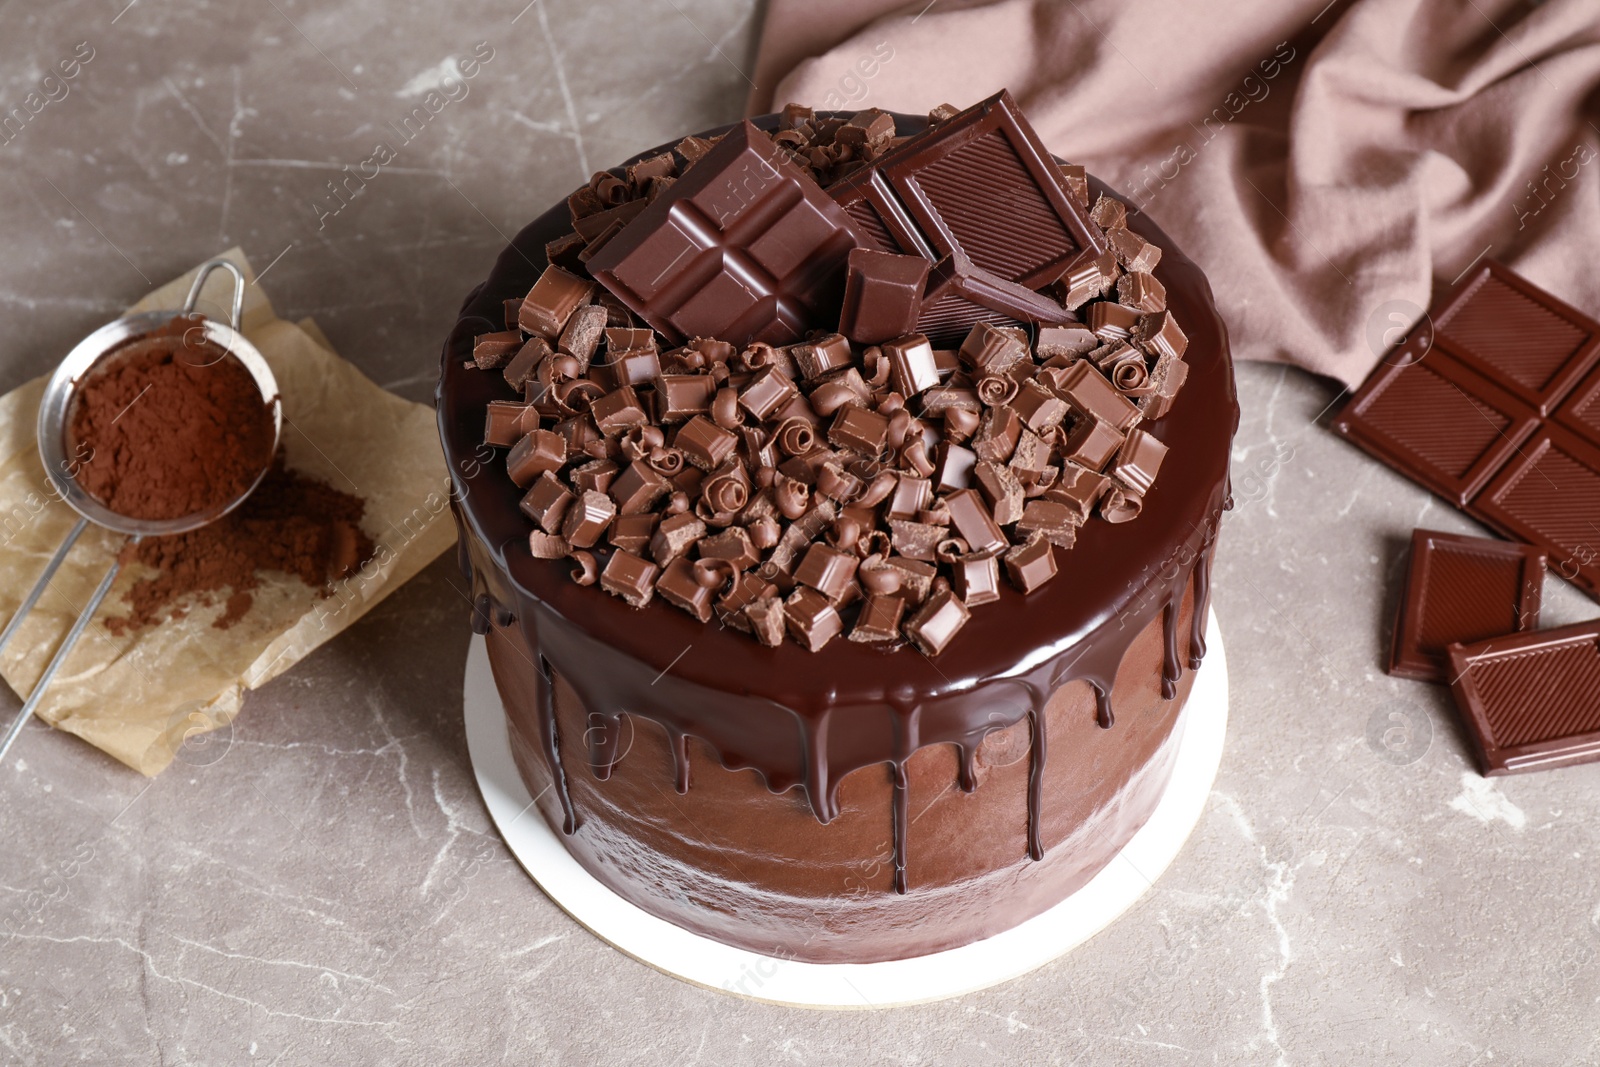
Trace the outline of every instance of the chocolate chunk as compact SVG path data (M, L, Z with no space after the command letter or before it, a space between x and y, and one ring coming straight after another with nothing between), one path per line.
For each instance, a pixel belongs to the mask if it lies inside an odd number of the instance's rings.
M1138 310L1108 301L1101 301L1090 305L1086 322L1089 329L1098 337L1104 341L1122 340L1131 336L1136 326L1140 324L1141 314Z
M718 426L704 415L695 415L680 428L673 440L674 447L678 448L691 463L704 470L713 470L722 464L734 451L738 443L737 434Z
M981 557L969 556L958 559L953 563L951 581L953 590L969 608L1000 600L998 557L990 555Z
M641 405L633 387L625 385L595 399L590 408L590 414L601 433L608 437L620 434L629 428L647 423L650 419Z
M1025 486L1035 484L1050 465L1050 448L1035 434L1025 429L1020 434L1017 445L1009 459L1008 464Z
M707 531L707 525L692 513L685 512L665 518L659 523L650 543L650 555L657 563L664 566L672 560L686 553Z
M575 309L559 337L559 350L575 357L580 362L580 373L586 371L602 337L607 319L607 310L599 305L589 304Z
M1126 225L1127 212L1126 207L1122 202L1112 197L1102 194L1095 202L1089 214L1090 219L1103 230L1111 230Z
M999 405L985 410L971 444L972 450L979 459L999 463L1007 462L1015 450L1023 429L1023 420L1011 406Z
M728 588L716 602L716 609L725 622L739 629L748 630L748 621L743 608L759 600L774 596L777 591L776 586L754 573L746 572L735 575ZM781 642L782 628L780 623L778 636Z
M600 576L600 585L605 591L621 598L633 608L642 608L651 601L655 588L655 580L659 570L657 565L625 551L614 551Z
M712 399L717 387L714 379L708 375L692 375L664 374L658 380L655 387L659 420L666 423L683 421L695 415L709 412Z
M844 301L839 322L839 333L860 344L875 344L915 333L922 309L922 300L931 264L921 255L902 255L861 247L849 254Z
M1153 484L1162 462L1168 450L1167 446L1145 431L1135 428L1129 432L1119 451L1111 474L1124 486L1141 496L1146 495Z
M564 558L572 552L571 546L559 535L534 530L529 533L530 554L537 559L551 560Z
M971 482L971 473L978 457L972 450L949 441L941 441L935 450L932 478L933 488L937 494L968 487Z
M612 353L608 352L607 368L615 385L641 386L651 383L661 375L661 366L658 354L653 347Z
M693 336L714 336L741 347L756 339L779 345L793 340L835 295L850 249L864 243L849 216L763 132L747 121L734 129L589 261L591 275L675 344Z
M1001 462L991 461L980 461L974 467L974 480L990 507L993 520L1003 526L1013 523L1021 516L1024 505L1024 489L1016 474Z
M504 300L504 324L507 331L517 332L520 338L520 329L518 321L522 300L515 298ZM478 369L494 369L481 367Z
M948 527L907 520L892 519L888 522L893 550L899 555L909 559L932 562L936 557L937 546L948 536Z
M1056 323L1067 317L1065 307L1046 295L989 274L961 257L951 256L938 261L931 270L923 298L923 310L917 329L936 343L958 345L973 325L980 322L1012 326L1018 323Z
M1082 165L1064 164L1058 164L1057 169L1063 181L1069 192L1080 205L1087 208L1089 203L1089 188L1085 169Z
M584 239L588 248L592 250L620 230L640 214L646 206L646 201L639 199L621 203L575 221L574 226L575 232Z
M755 375L738 394L738 404L758 420L764 420L798 392L795 383L776 367L767 367Z
M557 479L552 471L544 471L534 482L532 487L520 502L519 509L543 530L552 534L559 533L567 510L575 498L573 493Z
M783 603L784 616L788 631L802 646L813 652L818 651L843 630L843 621L833 603L817 590L803 586L796 589Z
M881 146L889 141L895 134L895 122L892 114L873 108L857 113L835 133L837 143L855 146L867 145Z
M543 473L559 470L565 463L567 454L565 438L555 432L537 429L527 434L513 446L507 456L507 472L517 486L526 488Z
M927 393L922 399L922 414L927 418L934 418L945 414L954 408L981 414L985 405L974 388L945 384Z
M529 382L533 381L541 364L553 354L549 344L544 338L535 336L525 343L505 366L503 371L505 380L512 389L521 391Z
M726 560L735 571L749 570L759 562L759 554L745 529L738 527L731 527L716 535L701 540L698 547L700 559Z
M749 627L761 643L769 647L776 647L782 644L787 626L787 615L784 603L775 596L769 595L752 601L744 607L743 612ZM818 596L813 591L809 591L814 596Z
M1117 300L1118 304L1148 313L1164 312L1167 306L1165 286L1151 274L1146 272L1133 272L1122 277L1117 284Z
M1123 228L1106 234L1106 241L1110 250L1116 257L1118 263L1129 272L1151 272L1159 262L1162 250L1131 230Z
M541 336L549 340L557 339L574 311L581 305L589 302L594 289L594 283L579 277L557 266L548 266L524 299L519 315L519 326L524 332Z
M635 514L653 510L660 501L670 493L671 486L667 479L643 460L634 460L622 471L610 486L608 493L616 501L619 514Z
M815 589L836 604L842 600L853 583L858 563L857 557L816 542L811 545L794 571L794 577L797 582Z
M1083 256L1100 254L1103 238L1068 191L1054 160L1005 90L888 153L876 163L940 256L959 256L997 279L1032 288L1055 281Z
M889 498L886 507L886 516L892 519L911 519L928 506L932 499L932 485L930 480L903 472L898 472L896 485Z
M1016 329L997 327L988 323L975 324L962 342L958 354L961 363L976 376L1005 374L1009 369L1029 358L1026 337Z
M807 381L812 381L837 370L850 366L854 358L848 339L843 334L833 333L791 346L788 350L799 374Z
M520 331L514 329L507 331L479 335L474 339L473 360L478 369L485 370L497 369L504 366L518 350L522 348L524 342Z
M1133 335L1135 341L1154 354L1176 359L1183 355L1187 347L1187 339L1170 311L1163 311L1142 316Z
M487 403L484 443L491 447L512 447L531 429L537 428L537 414L529 404L505 401L491 401Z
M1027 502L1022 516L1016 524L1017 531L1024 535L1039 534L1052 544L1065 549L1073 548L1079 520L1075 512L1069 506L1045 499L1036 499Z
M924 602L931 593L937 570L934 564L891 554L883 563L899 577L898 594L912 607Z
M1058 361L1068 362L1078 359L1099 345L1101 340L1083 326L1066 325L1041 327L1035 345L1035 351L1041 361Z
M1075 410L1083 415L1106 421L1116 430L1126 430L1140 419L1139 409L1118 391L1096 368L1085 360L1068 367L1062 379L1061 397Z
M927 337L921 334L912 334L884 342L880 347L890 363L891 380L895 390L908 399L939 384L939 377L933 355L933 348Z
M562 535L574 548L590 548L596 544L615 516L617 510L614 501L603 493L586 489L568 509L562 528Z
M630 327L607 327L603 332L608 352L617 353L641 350L656 351L655 333L649 329Z
M1111 482L1105 475L1068 461L1063 467L1055 483L1045 495L1046 499L1069 506L1080 523L1087 520Z
M905 625L905 633L912 643L927 656L936 656L944 650L970 617L967 607L953 591L945 589L933 593Z
M616 464L608 460L597 459L582 464L573 470L570 480L579 491L593 491L606 494L617 475L619 470Z
M1148 420L1160 419L1169 411L1188 375L1188 364L1181 360L1158 359L1155 366L1150 373L1148 394L1136 401L1144 418Z
M1092 417L1079 420L1068 435L1063 448L1063 459L1094 471L1103 471L1124 444L1125 436L1105 421Z
M709 622L712 616L712 602L716 592L713 588L701 584L696 578L694 566L687 556L678 555L665 566L654 587L663 599L687 612L702 623Z
M1038 434L1042 434L1061 423L1068 410L1066 403L1039 382L1030 380L1023 383L1011 403L1027 428Z
M1452 692L1474 746L1482 773L1490 776L1587 763L1600 759L1600 678L1600 622L1592 621L1560 628L1491 639L1478 644L1448 646Z
M847 405L839 409L828 431L828 439L833 445L851 449L868 457L875 457L883 450L889 427L889 419L877 413L855 405Z
M950 513L952 523L959 535L966 540L974 554L986 554L998 552L1007 545L1005 537L981 496L976 490L968 488L951 493L944 498Z
M637 555L643 555L648 548L660 519L657 514L645 512L633 514L620 514L616 516L607 535L608 542L614 547L632 552Z
M1057 571L1053 545L1041 531L1033 531L1024 543L1014 546L1002 557L1008 578L1015 587L1025 594L1033 591L1055 576Z
M1394 634L1388 670L1391 675L1443 683L1449 682L1447 645L1470 644L1537 628L1547 559L1544 550L1514 543L1420 529L1413 532L1409 565L1399 619Z
M855 625L848 636L848 640L855 642L869 642L873 643L897 640L900 636L899 626L905 610L906 603L900 596L884 594L872 594L867 596L859 612Z

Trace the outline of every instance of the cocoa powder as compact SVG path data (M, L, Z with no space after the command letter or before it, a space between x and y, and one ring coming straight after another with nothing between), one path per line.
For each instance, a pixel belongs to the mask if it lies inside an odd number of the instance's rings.
M266 476L244 503L218 521L181 535L145 539L124 549L121 558L125 564L137 562L157 572L136 582L128 592L129 615L106 619L106 627L118 635L185 614L194 602L210 604L227 592L223 611L213 625L226 629L248 612L263 571L283 572L326 594L332 582L349 575L373 556L374 544L359 526L366 505L362 499L285 468L281 451Z
M119 515L137 519L168 520L207 511L231 501L250 486L271 460L274 433L272 416L251 374L238 359L202 335L200 317L178 317L162 328L131 341L91 371L77 389L69 427L70 439L89 455L77 473L77 481L93 497Z

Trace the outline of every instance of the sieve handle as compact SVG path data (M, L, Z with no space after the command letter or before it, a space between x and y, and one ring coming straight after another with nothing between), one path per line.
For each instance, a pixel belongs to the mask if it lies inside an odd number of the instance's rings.
M19 629L21 623L36 604L75 543L86 528L88 519L80 518L59 547L39 579L0 634L0 653Z
M186 315L193 313L205 282L211 272L218 269L224 269L234 277L234 288L231 309L230 325L236 332L240 330L245 289L247 285L243 272L238 266L226 258L218 257L203 263L199 268L183 306L182 313Z
M74 623L66 637L55 653L24 705L0 742L0 761L4 760L5 755L41 702L52 680L76 644L109 591L121 566L120 558L112 563L93 595Z

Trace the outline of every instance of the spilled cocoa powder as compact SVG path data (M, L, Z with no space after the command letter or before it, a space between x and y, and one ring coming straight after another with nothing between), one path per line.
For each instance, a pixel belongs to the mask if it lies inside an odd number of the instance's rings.
M246 490L269 464L274 444L273 418L252 375L238 359L203 335L201 317L178 316L162 327L130 341L94 369L78 387L69 425L70 440L89 455L76 474L79 484L97 500L119 515L148 521L181 518L224 505Z
M224 611L213 624L225 630L248 612L263 571L281 571L326 594L331 583L354 572L373 556L374 544L359 526L366 505L362 499L285 468L281 451L266 476L244 503L218 521L181 535L145 539L122 550L123 563L138 562L158 572L135 583L129 592L130 615L106 619L107 628L118 635L186 614L195 593L202 604L212 604L226 592Z

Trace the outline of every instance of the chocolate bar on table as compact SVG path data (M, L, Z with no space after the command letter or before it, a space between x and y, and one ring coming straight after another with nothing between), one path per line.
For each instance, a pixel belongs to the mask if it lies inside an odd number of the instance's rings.
M1448 649L1452 691L1477 752L1481 769L1486 777L1600 760L1600 620L1560 628L1516 635L1469 645L1453 645Z
M1369 377L1331 424L1336 432L1502 534L1547 550L1552 568L1600 599L1600 324L1497 263L1487 260L1451 291Z
M1516 543L1419 529L1414 531L1405 590L1395 630L1388 671L1391 675L1443 683L1450 679L1446 648L1453 643L1473 643L1537 628L1547 556L1542 549Z
M797 340L825 308L835 307L844 282L846 259L851 249L866 243L847 214L762 131L747 121L731 130L717 145L613 237L588 261L590 275L674 344L697 336L714 337L741 347L755 340L779 344Z

